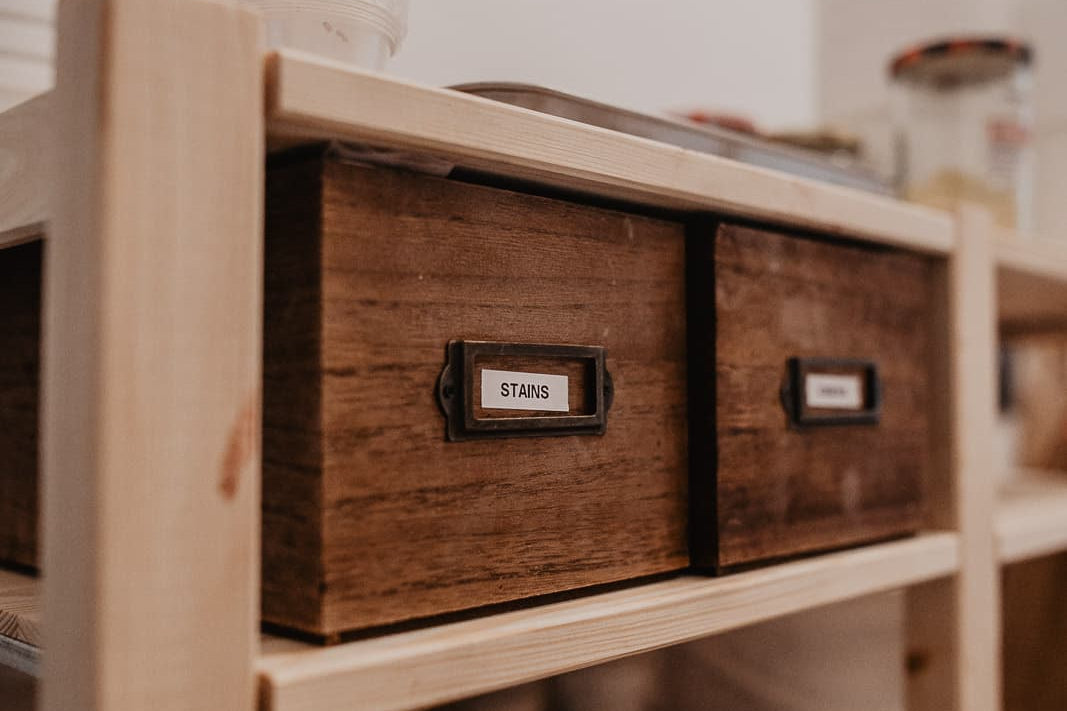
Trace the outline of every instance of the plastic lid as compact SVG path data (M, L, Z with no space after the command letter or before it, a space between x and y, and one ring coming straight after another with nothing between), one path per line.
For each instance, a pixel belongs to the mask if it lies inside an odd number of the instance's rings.
M976 38L968 37L941 40L913 47L895 56L890 63L889 71L892 78L899 81L942 88L953 88L984 83L1009 76L1020 66L1030 65L1034 56L1030 45L1014 39L999 37Z

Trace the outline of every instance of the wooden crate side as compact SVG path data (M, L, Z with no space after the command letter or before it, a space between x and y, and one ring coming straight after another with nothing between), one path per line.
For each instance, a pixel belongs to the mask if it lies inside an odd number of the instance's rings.
M333 164L327 165L324 216L324 423L326 430L326 501L327 631L378 624L685 568L686 464L684 238L679 224L401 172ZM448 442L435 388L450 339L605 346L616 391L605 435Z
M718 440L716 465L719 566L730 566L912 533L921 524L923 484L929 464L929 334L922 326L931 291L931 268L928 258L906 253L849 246L742 227L721 226L715 247L716 369L716 434ZM877 364L882 392L882 415L878 424L807 427L791 426L780 397L788 359L793 358L865 359Z

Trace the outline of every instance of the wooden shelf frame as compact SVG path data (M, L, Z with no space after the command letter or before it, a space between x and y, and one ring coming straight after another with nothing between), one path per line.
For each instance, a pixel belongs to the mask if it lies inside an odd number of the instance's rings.
M264 655L259 663L265 691L264 708L273 711L310 711L314 709L378 710L383 711L418 708L470 696L726 631L819 606L950 576L956 572L959 556L957 536L950 533L931 533L907 540L876 545L719 578L688 576L595 596L328 648L289 649Z
M998 501L995 522L998 558L1002 564L1014 563L1067 551L1067 472L1026 472L1016 477Z
M446 89L429 88L287 50L267 57L267 126L273 145L279 147L316 140L346 140L427 153L464 166L604 197L681 210L709 211L940 254L950 252L956 236L950 215L859 191L794 177L716 157ZM375 97L372 101L354 100L350 97Z
M1055 240L1020 234L998 228L995 239L995 258L998 269L998 315L1002 331L1007 335L1045 331L1067 331L1067 240Z
M265 709L404 709L449 701L726 631L829 604L952 576L958 571L959 547L955 533L931 532L918 537L839 552L720 578L687 576L476 619L330 647L321 647L264 635L258 664ZM41 581L36 578L0 570L0 656L5 641L15 641L10 651L26 673L40 674L38 658Z
M30 594L45 603L42 709L201 709L403 709L472 694L893 587L907 587L911 643L926 652L927 665L909 684L910 709L996 711L1000 705L998 644L999 564L1065 548L1063 532L1051 523L1061 506L1033 496L996 503L991 482L997 324L1045 316L1067 282L1067 251L1052 243L1007 238L977 209L954 216L788 176L441 89L423 87L292 52L265 55L255 13L211 0L81 0L61 7L58 87L53 93L0 115L0 248L48 233L44 433L44 589ZM949 360L938 440L944 476L931 491L938 533L715 579L685 578L322 650L269 637L258 647L258 410L262 168L265 149L316 140L354 141L437 157L459 165L588 195L695 212L710 212L925 252L944 264L943 300L931 306ZM37 624L36 613L6 599L0 578L0 608L20 609L20 624ZM32 654L35 647L18 638L8 648ZM197 625L173 625L182 616L197 618ZM475 672L455 674L458 658Z

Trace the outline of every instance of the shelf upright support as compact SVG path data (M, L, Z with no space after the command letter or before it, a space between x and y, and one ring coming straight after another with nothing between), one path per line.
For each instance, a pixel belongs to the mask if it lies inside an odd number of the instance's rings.
M255 703L254 659L258 649L259 507L263 129L262 35L256 16L234 3L197 0L64 0L59 9L51 229L46 250L42 426L44 618L43 711L103 711L252 710Z
M909 643L909 708L913 711L999 711L1001 707L1000 618L1000 578L993 531L995 481L993 444L996 412L996 286L993 244L994 230L989 212L976 206L966 206L958 213L956 246L944 268L939 304L943 305L933 325L941 333L942 353L934 353L934 360L945 365L931 381L946 385L933 395L939 411L933 432L938 470L929 495L933 526L960 532L960 573L954 578L909 588L907 600Z

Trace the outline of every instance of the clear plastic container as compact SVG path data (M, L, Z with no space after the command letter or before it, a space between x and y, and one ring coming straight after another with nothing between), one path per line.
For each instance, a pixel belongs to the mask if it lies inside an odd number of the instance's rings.
M407 0L244 0L262 11L266 25L267 43L269 47L298 49L364 68L381 69L389 58L399 49L406 32Z
M966 38L926 44L898 55L889 66L893 85L895 122L897 130L897 183L903 198L949 210L964 202L976 202L987 206L1000 224L1025 231L1032 227L1033 171L1031 77L1032 49L1020 42L999 38Z

